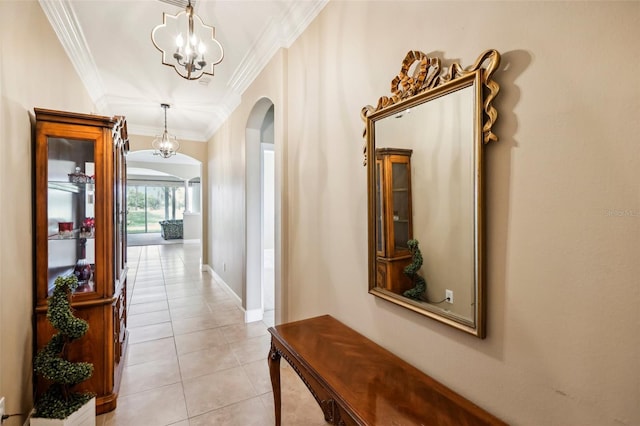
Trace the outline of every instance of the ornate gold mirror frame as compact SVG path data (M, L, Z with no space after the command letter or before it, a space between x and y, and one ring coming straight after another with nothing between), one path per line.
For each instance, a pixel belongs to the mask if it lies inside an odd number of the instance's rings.
M447 70L442 68L440 59L417 51L409 51L402 63L400 72L391 82L391 96L380 96L376 107L368 105L362 109L361 116L365 123L364 164L367 168L368 194L368 245L369 293L482 338L485 337L485 317L483 205L483 145L499 138L491 131L498 114L492 103L500 88L492 78L500 63L500 54L495 50L487 50L480 55L473 66L465 68L454 62Z

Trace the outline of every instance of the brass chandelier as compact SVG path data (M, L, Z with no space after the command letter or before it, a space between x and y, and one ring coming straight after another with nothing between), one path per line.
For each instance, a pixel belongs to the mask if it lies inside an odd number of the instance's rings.
M214 66L223 61L224 53L222 46L215 38L215 28L204 24L202 20L194 11L190 0L189 0L185 10L174 16L163 12L163 23L154 28L151 35L154 46L162 52L162 64L173 67L180 76L188 80L197 80L204 74L214 75Z

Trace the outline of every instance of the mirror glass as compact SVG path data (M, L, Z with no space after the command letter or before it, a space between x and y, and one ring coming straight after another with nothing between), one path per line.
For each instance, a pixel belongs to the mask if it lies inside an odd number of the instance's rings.
M389 106L362 112L367 124L367 164L369 175L369 292L377 296L448 324L480 337L484 337L482 222L482 155L483 141L487 136L483 124L491 125L495 117L485 120L483 93L486 85L484 70L478 66L475 70L460 72L442 83L434 79L434 86ZM489 132L490 141L496 136Z

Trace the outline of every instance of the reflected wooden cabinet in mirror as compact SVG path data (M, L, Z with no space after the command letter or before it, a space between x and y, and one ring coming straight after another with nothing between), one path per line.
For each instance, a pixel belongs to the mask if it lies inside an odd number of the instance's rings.
M483 161L485 143L498 140L492 129L498 115L492 103L500 88L492 78L500 63L500 54L494 50L487 50L478 57L474 65L465 68L454 62L447 70L441 66L441 59L416 51L409 51L403 61L399 73L391 82L391 95L380 97L376 106L365 106L360 113L365 123L365 161L368 185L369 275L369 292L376 296L479 337L485 337L484 232L484 184Z
M107 117L35 108L36 121L34 179L34 280L35 342L37 351L46 344L55 331L47 319L47 300L51 296L55 279L59 276L75 275L80 283L73 295L71 304L75 315L89 322L89 332L68 348L67 359L73 362L84 361L93 363L94 369L92 377L78 385L76 390L87 390L96 393L96 412L100 414L115 409L127 340L127 273L126 240L126 154L129 145L125 117ZM37 377L34 384L35 393L40 394L46 387L44 379Z
M411 172L410 161L412 150L389 148L377 148L375 152L376 156L376 201L376 227L379 237L376 242L376 262L377 286L400 294L412 287L411 280L403 274L403 270L411 261L411 254L407 245L413 234L412 223L411 192Z

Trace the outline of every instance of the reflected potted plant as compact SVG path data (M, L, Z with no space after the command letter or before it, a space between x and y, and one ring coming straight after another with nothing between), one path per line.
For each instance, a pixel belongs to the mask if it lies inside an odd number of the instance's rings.
M69 344L85 335L88 330L88 323L84 320L78 318L73 315L70 302L72 292L78 285L78 281L75 275L64 277L58 277L55 281L55 288L47 304L47 319L58 332L52 337L45 347L40 350L34 360L34 371L51 383L46 391L36 399L34 410L30 420L30 426L95 426L95 395L90 392L72 392L72 387L88 379L93 373L93 364L86 362L73 362L66 359Z
M414 286L414 287L408 290L404 291L403 296L416 300L423 301L427 301L425 296L426 288L426 282L424 278L418 274L418 272L422 266L423 262L423 258L419 246L419 242L415 239L407 241L407 245L412 255L412 262L404 268L403 273L410 278Z

